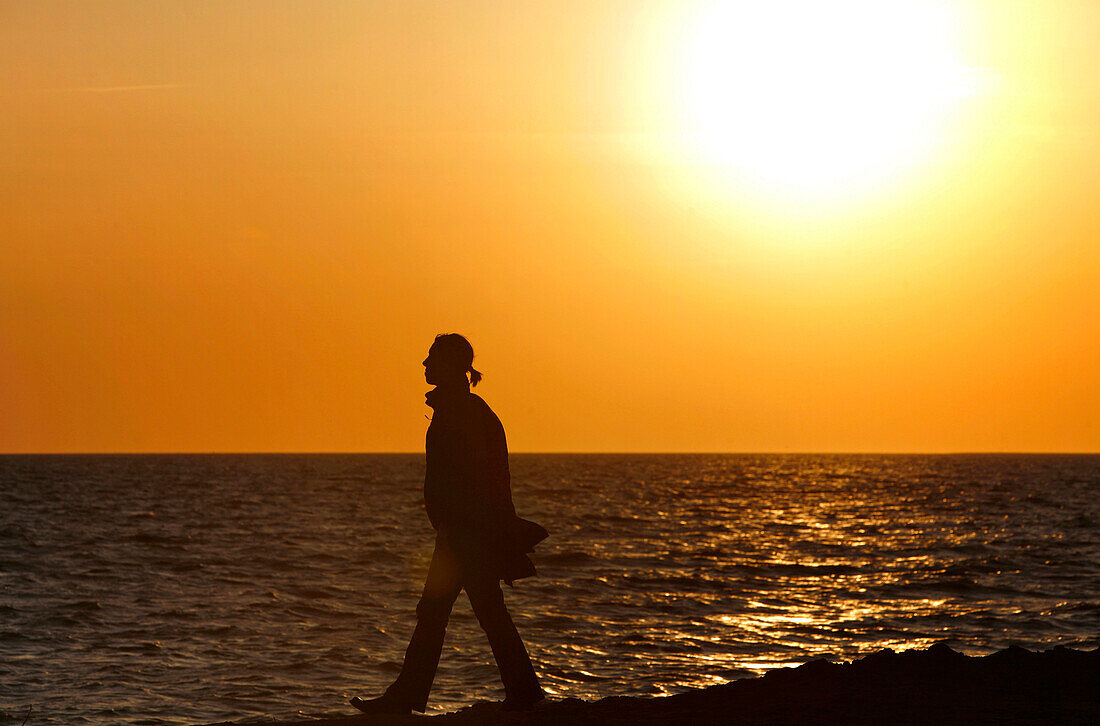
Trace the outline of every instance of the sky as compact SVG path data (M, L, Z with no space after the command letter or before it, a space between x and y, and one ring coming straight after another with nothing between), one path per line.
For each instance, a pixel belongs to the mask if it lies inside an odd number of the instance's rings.
M427 423L421 362L436 333L461 332L471 339L484 380L477 390L503 419L513 452L1100 452L1100 3L1087 1L744 3L585 0L581 2L178 0L0 2L0 452L419 451Z

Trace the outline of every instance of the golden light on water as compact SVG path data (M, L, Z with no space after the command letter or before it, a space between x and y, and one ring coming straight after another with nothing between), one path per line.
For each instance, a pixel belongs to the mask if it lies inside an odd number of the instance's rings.
M763 567L776 568L770 583L778 589L765 597L747 596L743 599L718 592L691 596L708 610L737 602L736 612L719 612L703 616L699 622L720 627L721 636L705 636L696 628L674 627L663 632L664 641L692 644L700 650L691 659L708 664L703 673L680 684L699 688L722 680L712 676L717 669L759 674L778 667L796 666L810 658L852 658L885 649L900 651L930 647L938 637L905 633L901 622L934 619L953 606L947 598L917 596L889 599L868 598L868 593L903 586L910 571L938 567L935 555L919 554L894 559L895 569L877 571L869 565L885 542L900 550L913 546L912 534L890 516L869 513L879 508L878 498L853 492L843 505L850 510L830 513L820 500L779 508L760 508L770 518L836 555L820 555L812 560L794 554L790 540L761 533L755 545L770 552ZM732 635L744 642L768 642L773 651L765 656L754 653L709 653L708 646ZM704 540L706 547L719 553L738 549L743 533L727 532ZM835 630L864 633L841 653L831 635ZM978 536L974 533L947 533L946 539L956 544L966 544ZM683 594L668 590L660 595L673 602ZM867 623L877 623L872 635L866 632ZM740 589L737 575L730 582ZM750 582L756 575L749 572L746 577Z
M779 2L716 2L700 11L689 22L672 82L683 86L675 97L682 114L686 153L727 173L767 187L776 195L837 197L893 181L935 150L957 107L975 92L975 76L963 58L958 16L937 3L901 2L783 0Z

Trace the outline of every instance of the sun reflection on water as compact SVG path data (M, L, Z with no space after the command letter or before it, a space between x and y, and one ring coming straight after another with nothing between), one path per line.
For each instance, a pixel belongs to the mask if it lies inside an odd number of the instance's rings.
M848 660L885 648L904 651L944 640L963 652L984 653L1016 643L1032 648L1100 646L1100 504L1095 487L1100 459L1061 457L687 456L520 456L511 461L520 513L547 526L553 535L534 554L541 577L520 581L505 594L546 690L561 697L660 694L720 683L819 658ZM33 461L0 496L15 499L23 533L7 540L12 624L3 635L5 657L45 686L34 696L62 713L80 690L79 708L114 708L111 723L127 723L167 706L139 688L177 694L192 723L266 715L321 714L342 706L351 694L379 692L394 679L410 634L432 540L416 500L422 457L238 457L156 460L116 457L94 464L66 459L44 476ZM493 658L464 597L455 606L432 698L437 711L501 697ZM123 674L96 691L56 687L108 669ZM68 600L49 587L63 571ZM55 522L79 520L88 527L58 530Z

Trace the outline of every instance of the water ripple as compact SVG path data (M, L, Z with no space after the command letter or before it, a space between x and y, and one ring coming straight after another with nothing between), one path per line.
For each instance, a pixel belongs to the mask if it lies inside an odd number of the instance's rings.
M535 556L541 578L522 581L505 594L549 692L565 697L674 693L821 657L851 658L887 647L899 650L945 640L964 652L985 653L1014 644L1034 648L1100 646L1100 456L546 456L513 456L514 487L519 511L553 532ZM423 457L399 455L0 457L0 726L20 723L33 705L35 724L117 723L157 726L345 712L348 695L377 693L393 679L414 623L414 609L431 550L431 536L418 501ZM491 655L464 598L459 598L432 699L438 709L501 696Z

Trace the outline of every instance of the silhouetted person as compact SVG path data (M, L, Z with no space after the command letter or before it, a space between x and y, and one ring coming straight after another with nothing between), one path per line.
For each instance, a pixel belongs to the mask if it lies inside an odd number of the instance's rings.
M505 709L526 710L545 698L527 652L506 607L500 585L502 579L511 584L514 580L537 574L527 552L548 535L540 525L517 518L512 500L505 433L500 421L483 399L469 391L482 377L472 366L474 350L461 334L438 335L423 362L426 382L436 387L426 394L427 405L435 410L426 437L427 467L424 488L424 503L430 522L438 534L422 595L416 609L418 619L399 675L383 696L373 699L351 698L352 705L366 713L407 713L425 709L439 660L449 615L459 592L465 588L476 617L487 636L506 691Z

